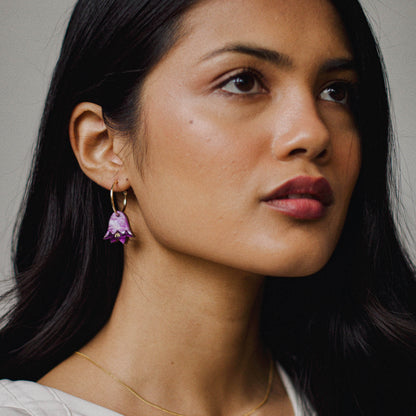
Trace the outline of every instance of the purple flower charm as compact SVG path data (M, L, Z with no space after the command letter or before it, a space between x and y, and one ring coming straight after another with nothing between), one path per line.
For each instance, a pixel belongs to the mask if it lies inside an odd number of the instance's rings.
M123 244L125 244L127 238L133 237L126 215L122 211L118 211L112 214L109 221L107 233L105 234L104 239L106 240L110 239L110 242L113 243L119 241Z

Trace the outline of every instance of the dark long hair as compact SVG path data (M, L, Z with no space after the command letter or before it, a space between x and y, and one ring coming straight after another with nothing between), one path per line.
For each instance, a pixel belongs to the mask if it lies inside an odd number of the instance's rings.
M127 133L135 128L140 88L147 74L175 42L180 34L181 16L199 0L80 0L76 6L67 31L46 102L35 156L15 237L14 252L16 305L7 315L0 336L0 378L37 380L87 342L102 328L110 316L120 285L123 267L123 251L102 241L102 234L111 211L107 193L82 173L70 148L67 130L72 110L78 102L90 101L101 105L106 121L114 127ZM341 238L328 264L314 276L298 279L267 278L262 318L262 335L275 356L293 379L305 398L321 416L382 415L415 415L416 357L416 291L415 272L398 239L391 206L396 194L391 168L393 152L386 81L378 48L361 7L356 0L331 0L342 20L353 49L360 82L357 101L354 106L356 120L362 140L362 167Z

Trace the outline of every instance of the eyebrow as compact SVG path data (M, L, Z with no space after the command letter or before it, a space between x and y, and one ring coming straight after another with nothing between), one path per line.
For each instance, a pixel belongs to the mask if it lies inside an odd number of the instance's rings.
M229 44L224 47L214 51L207 54L202 57L201 62L212 58L224 53L238 53L253 56L260 59L271 63L277 66L281 66L289 68L293 66L293 62L289 56L276 51L264 48L241 44Z
M356 65L353 59L351 58L334 58L336 59L331 59L325 62L320 68L321 72L328 72L344 70L349 70L356 71Z
M252 56L271 63L279 67L290 68L294 67L294 61L287 55L270 49L237 43L235 44L230 44L207 54L202 57L201 62L225 53L238 53ZM330 59L323 64L320 69L321 73L344 70L357 70L353 58L346 57L348 58L338 58Z

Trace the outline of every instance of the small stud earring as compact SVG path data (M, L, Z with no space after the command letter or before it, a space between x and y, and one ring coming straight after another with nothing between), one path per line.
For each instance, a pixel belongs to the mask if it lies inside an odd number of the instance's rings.
M127 217L124 213L127 203L127 191L123 191L124 198L123 201L123 207L121 211L117 209L114 198L114 190L113 192L114 185L118 182L114 182L112 186L110 192L111 205L114 211L109 220L108 227L107 231L104 237L104 240L108 240L112 243L119 241L124 245L127 239L133 237L129 224Z

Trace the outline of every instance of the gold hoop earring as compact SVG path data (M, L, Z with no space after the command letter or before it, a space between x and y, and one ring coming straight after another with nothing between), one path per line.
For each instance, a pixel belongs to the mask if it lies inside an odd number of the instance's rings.
M110 240L111 243L118 242L118 241L125 245L126 240L133 237L127 217L124 213L127 203L127 191L123 191L123 207L121 211L117 209L115 200L114 195L114 187L118 182L114 182L111 188L110 193L111 207L112 205L113 213L109 220L108 227L107 231L104 237L104 240Z
M123 202L123 208L119 211L116 206L116 204L114 198L114 190L113 192L114 187L117 183L118 182L114 182L110 190L110 195L111 203L114 213L118 214L117 213L119 212L124 213L127 203L127 191L123 191L123 197L124 195Z

